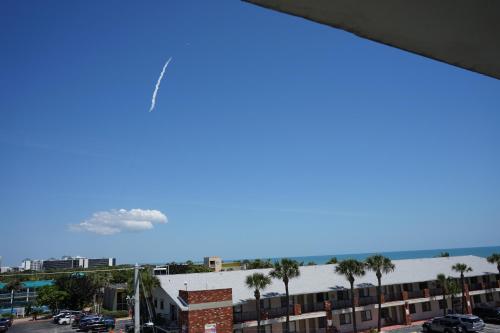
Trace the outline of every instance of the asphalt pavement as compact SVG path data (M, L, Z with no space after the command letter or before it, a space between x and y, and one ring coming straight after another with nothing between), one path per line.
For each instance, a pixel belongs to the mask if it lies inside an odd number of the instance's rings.
M78 332L76 328L74 329L69 325L59 325L55 324L50 320L41 320L37 321L24 321L14 322L13 326L8 330L8 333L74 333ZM125 329L125 324L131 322L126 320L116 321L116 326L114 332L119 333L121 329Z

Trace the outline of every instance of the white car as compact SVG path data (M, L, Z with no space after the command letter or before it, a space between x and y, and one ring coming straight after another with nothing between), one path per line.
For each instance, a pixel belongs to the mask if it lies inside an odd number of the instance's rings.
M58 324L61 325L67 325L71 324L74 318L74 315L67 315L60 318L59 317Z

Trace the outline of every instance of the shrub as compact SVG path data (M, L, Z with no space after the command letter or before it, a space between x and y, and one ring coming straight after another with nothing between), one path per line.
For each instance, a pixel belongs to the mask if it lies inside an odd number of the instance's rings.
M123 318L128 317L129 314L127 310L122 310L112 311L103 309L102 311L102 315L109 316L115 318Z

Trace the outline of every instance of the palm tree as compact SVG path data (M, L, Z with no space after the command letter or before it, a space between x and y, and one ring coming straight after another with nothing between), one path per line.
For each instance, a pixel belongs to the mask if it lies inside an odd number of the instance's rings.
M257 320L258 328L257 332L260 333L261 329L260 328L261 315L260 304L260 291L263 290L271 284L271 278L261 273L255 273L246 277L246 286L251 289L254 289L254 295L256 300L256 304Z
M109 286L112 279L112 275L108 272L96 272L92 277L93 282L95 286L94 303L94 307L97 307L97 309L94 309L95 312L100 313L102 308L102 306L104 299L104 292L105 288Z
M455 308L454 306L454 303L455 295L459 293L460 292L460 288L455 279L451 277L448 277L446 281L447 290L451 297L451 306L453 313Z
M436 278L442 290L443 304L443 315L446 315L447 311L447 301L446 299L448 286L448 282L446 276L443 274L438 274Z
M491 256L487 257L488 262L492 263L497 265L497 268L500 275L500 253L493 253Z
M327 261L326 264L337 264L338 262L338 261L337 257L333 257Z
M352 308L352 317L353 329L354 333L357 333L356 317L355 313L355 309L356 305L354 301L354 285L355 277L362 277L365 273L365 267L364 263L354 259L348 259L340 262L335 268L335 272L339 274L344 275L349 282L351 291L350 295Z
M300 274L299 265L297 261L285 258L280 261L276 262L273 269L270 273L270 277L282 280L285 286L286 298L286 333L290 332L289 317L289 309L290 301L289 290L288 286L290 279L297 278Z
M460 278L462 294L462 313L466 313L465 308L466 303L465 294L465 284L464 273L468 272L472 272L472 268L467 265L463 263L456 263L456 264L452 266L452 270L453 270L460 273Z
M369 257L365 260L366 268L376 273L376 275L378 282L377 290L378 308L378 318L377 327L379 333L381 330L381 282L382 274L388 274L394 271L395 266L390 259L381 255L374 255Z

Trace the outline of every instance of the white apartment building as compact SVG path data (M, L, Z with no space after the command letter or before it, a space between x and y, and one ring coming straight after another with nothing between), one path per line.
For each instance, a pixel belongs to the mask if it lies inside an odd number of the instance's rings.
M460 309L460 295L455 295L455 304L451 304L450 296L443 302L441 287L436 280L437 274L441 273L459 279L459 274L451 269L452 265L463 262L474 270L465 274L467 306L468 312L477 304L487 304L500 306L500 279L496 265L490 264L484 258L473 256L401 260L393 260L396 267L394 272L383 276L382 281L383 300L381 309L378 309L376 293L377 278L373 272L367 272L365 276L355 279L355 297L357 326L360 330L374 328L377 324L378 310L382 312L382 325L409 324L413 321L431 318L442 314L445 301L448 308ZM175 327L182 328L183 333L204 333L203 325L216 325L218 333L243 333L256 332L257 316L255 309L254 291L245 286L246 276L258 272L269 275L270 269L251 270L158 276L162 285L153 292L155 310ZM352 315L349 282L342 276L335 273L335 265L300 266L300 277L290 280L289 287L291 298L289 306L291 326L291 331L308 333L317 332L332 332L334 327L341 332L352 332ZM282 333L284 329L286 306L284 282L273 279L271 285L261 292L261 323L264 327L265 333Z

